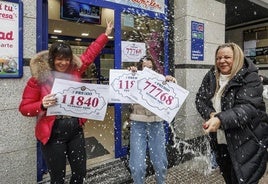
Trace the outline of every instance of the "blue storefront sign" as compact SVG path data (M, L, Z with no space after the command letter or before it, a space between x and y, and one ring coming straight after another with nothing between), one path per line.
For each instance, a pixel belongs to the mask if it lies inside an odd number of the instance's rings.
M192 21L191 24L191 60L195 60L202 61L204 60L204 23L196 22L197 21Z
M165 0L146 0L148 1L135 0L129 1L131 0L106 0L104 1L114 2L112 3L122 4L130 7L134 7L143 9L155 12L164 13L165 9Z

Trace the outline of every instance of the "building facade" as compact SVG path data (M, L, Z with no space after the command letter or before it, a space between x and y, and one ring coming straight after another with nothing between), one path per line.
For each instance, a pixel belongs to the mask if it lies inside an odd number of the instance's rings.
M190 92L183 106L178 113L173 123L175 136L179 139L186 140L191 140L203 136L201 125L203 121L195 109L195 95L203 77L208 70L214 63L214 52L218 45L230 40L242 45L241 35L241 31L237 30L238 37L231 33L227 32L227 38L225 38L225 3L214 0L190 0L158 1L156 0L152 2L158 2L163 5L174 8L174 12L169 17L164 15L167 10L163 12L155 12L152 10L146 10L145 13L147 17L164 22L170 28L163 30L163 35L168 37L170 40L163 40L164 48L162 57L164 58L163 73L168 74L174 74L179 84ZM48 20L44 22L44 18L48 18L46 13L51 7L47 6L48 0L23 0L23 41L23 62L24 60L23 75L21 78L1 78L1 93L0 98L1 102L0 111L0 161L1 165L0 172L1 183L37 183L38 167L39 169L37 142L34 135L34 130L36 119L22 116L18 110L18 106L20 102L24 86L31 75L29 65L30 58L38 51L47 48L50 40L44 36L45 33L50 34ZM93 0L91 1L80 1L85 3L89 2L94 5L114 10L114 15L116 19L115 23L124 16L133 15L137 15L133 12L125 10L130 6L123 3L127 1L98 1ZM118 140L116 136L121 137L122 130L118 135L116 132L117 128L113 134L114 146L115 151L114 158L118 158L127 154L126 150L122 144ZM126 39L121 34L121 25L115 24L115 46ZM118 127L121 127L122 122L121 111L122 107L115 106L112 112L114 112L114 121L118 121ZM119 51L115 51L115 59L121 56ZM119 68L122 66L115 62L113 68ZM165 19L173 19L171 24ZM132 7L138 11L143 8Z

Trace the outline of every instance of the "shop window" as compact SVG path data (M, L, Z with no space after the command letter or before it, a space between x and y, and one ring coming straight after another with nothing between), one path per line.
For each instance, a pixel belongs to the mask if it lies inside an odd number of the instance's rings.
M244 50L245 56L249 58L256 64L268 64L268 26L264 26L266 27L262 27L246 30L244 32Z

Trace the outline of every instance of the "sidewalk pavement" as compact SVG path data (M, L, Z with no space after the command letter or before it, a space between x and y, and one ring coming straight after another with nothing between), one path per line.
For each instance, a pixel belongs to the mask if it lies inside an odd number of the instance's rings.
M193 161L195 162L189 161L185 163L176 165L168 169L167 179L165 184L225 184L224 180L220 172L219 168L212 171L204 170L204 165L200 164L197 160ZM89 169L84 183L87 184L134 184L130 174L125 162L119 159L117 160ZM155 180L154 175L151 175L146 178L145 184L156 184ZM267 170L263 177L258 184L268 184L268 166ZM46 179L38 184L49 184L49 177ZM193 164L197 164L195 168L198 168L200 171L195 170L187 166L193 166ZM68 175L65 184L69 184L70 175Z
M197 171L192 170L188 170L180 168L180 165L172 167L168 171L168 173L167 177L166 184L223 184L225 183L220 173L219 169L217 169L213 171L211 171L211 173L206 175ZM148 176L150 177L146 178L146 184L154 184L156 183L154 177L155 176Z
M192 170L188 170L184 168L181 168L181 165L177 165L169 169L168 172L166 184L225 184L224 180L220 172L219 168L210 172L209 174L200 173L200 172ZM259 184L268 184L268 166L267 164L267 169L264 175L260 181ZM156 183L154 177L155 176L150 176L146 178L146 184L154 184Z

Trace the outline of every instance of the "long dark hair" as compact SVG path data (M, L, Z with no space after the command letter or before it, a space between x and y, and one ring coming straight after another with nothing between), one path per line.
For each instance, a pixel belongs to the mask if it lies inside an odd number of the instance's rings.
M52 70L55 70L54 62L56 57L65 58L70 58L71 63L70 64L71 67L73 64L73 55L72 50L69 44L65 42L56 42L52 44L49 50L49 61L48 61L50 66Z
M148 56L145 56L141 58L137 64L137 68L138 70L142 70L142 68L143 70L142 65L145 60L147 60L151 61L153 66L152 70L156 71L157 73L157 67L153 58Z

